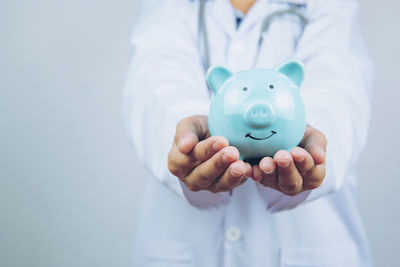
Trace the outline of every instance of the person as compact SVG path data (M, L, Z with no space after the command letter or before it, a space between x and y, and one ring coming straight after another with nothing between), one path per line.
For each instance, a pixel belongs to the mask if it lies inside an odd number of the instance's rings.
M205 266L209 267L308 266L370 266L371 262L367 240L357 208L355 163L366 142L369 114L369 102L373 69L361 34L359 22L359 6L354 0L213 0L170 0L153 2L147 1L134 29L132 37L133 57L126 84L124 107L129 135L141 162L148 171L147 177L140 177L145 183L133 255L135 266ZM265 157L258 163L240 161L238 150L222 136L210 136L207 123L210 94L205 81L205 73L209 64L221 64L235 71L255 68L272 69L289 59L295 59L304 63L306 75L300 90L306 109L307 128L303 139L299 146L289 151L279 151L272 157Z

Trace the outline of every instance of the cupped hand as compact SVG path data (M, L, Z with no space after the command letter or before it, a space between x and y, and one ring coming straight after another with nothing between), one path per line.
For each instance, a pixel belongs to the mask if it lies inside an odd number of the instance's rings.
M229 191L245 182L252 173L252 168L250 164L239 160L239 152L236 147L230 146L227 138L220 136L216 136L210 137L208 129L208 117L199 115L185 118L177 124L176 132L173 144L168 156L168 167L171 173L178 177L187 187L191 191L207 190L216 193Z
M294 148L288 152L283 150L279 151L273 157L264 157L258 164L253 166L252 176L255 181L259 182L263 185L277 190L287 195L294 196L306 190L315 189L321 185L325 176L325 157L327 141L323 133L310 126L307 126L304 136L299 146Z

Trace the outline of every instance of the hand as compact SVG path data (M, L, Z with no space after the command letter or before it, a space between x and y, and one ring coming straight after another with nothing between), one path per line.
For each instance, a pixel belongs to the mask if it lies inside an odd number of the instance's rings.
M285 194L293 196L298 194L303 191L317 188L321 185L325 175L325 157L327 141L323 133L310 126L307 126L304 136L299 146L294 148L289 152L282 150L277 152L273 158L269 157L264 157L258 165L253 166L253 171L252 176L255 181L258 181L265 186L275 189Z
M215 193L229 191L245 182L252 172L252 168L250 164L239 160L239 151L234 147L229 145L228 141L225 137L219 136L210 137L208 129L208 118L205 116L192 116L184 119L179 122L176 129L176 133L173 144L168 156L168 167L171 173L178 177L187 187L191 191L207 190Z

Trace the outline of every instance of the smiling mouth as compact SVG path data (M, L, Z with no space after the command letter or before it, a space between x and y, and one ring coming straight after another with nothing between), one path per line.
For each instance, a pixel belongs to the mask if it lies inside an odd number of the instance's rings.
M264 138L258 138L251 136L251 133L246 134L245 137L248 137L255 140L265 140L271 137L277 133L278 132L272 131L271 130L271 135L268 136Z

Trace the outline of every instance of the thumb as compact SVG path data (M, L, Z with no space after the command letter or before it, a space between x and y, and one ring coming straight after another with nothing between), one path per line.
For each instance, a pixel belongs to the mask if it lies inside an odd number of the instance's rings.
M195 116L191 116L183 119L177 124L176 133L174 141L178 148L181 153L186 154L192 151L194 147L199 141L209 137L208 124L208 117L201 115L197 115Z
M316 165L324 164L325 160L325 156L326 152L327 142L325 135L321 132L314 128L310 126L307 126L306 132L302 141L301 144L304 148L312 157Z

